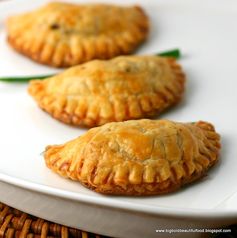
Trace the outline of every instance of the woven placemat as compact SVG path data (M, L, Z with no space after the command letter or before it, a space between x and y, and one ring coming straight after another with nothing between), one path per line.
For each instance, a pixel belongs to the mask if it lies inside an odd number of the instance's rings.
M75 229L54 223L25 213L1 203L0 204L0 238L42 238L68 238L72 237L85 238L106 238L103 236Z
M72 238L76 237L81 238L110 238L108 237L68 227L55 223L27 214L16 209L10 207L0 202L0 238L68 238L72 237ZM231 229L231 233L226 233L214 234L210 235L210 238L237 238L237 223L225 228Z

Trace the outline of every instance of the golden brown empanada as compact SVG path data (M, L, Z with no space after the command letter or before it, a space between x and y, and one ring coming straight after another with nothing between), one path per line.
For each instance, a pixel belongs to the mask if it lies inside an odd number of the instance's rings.
M220 138L211 124L201 121L194 123L179 123L166 120L151 121L147 119L122 122L109 123L100 127L91 129L85 134L78 138L68 142L64 145L48 146L45 152L45 161L48 167L60 175L76 180L97 192L109 194L138 195L147 195L167 193L176 190L183 185L190 183L204 176L210 167L214 165L217 161L220 148Z
M179 102L182 96L184 89L184 76L179 65L177 65L174 59L165 58L154 56L121 56L108 61L96 60L73 67L58 75L44 80L34 80L30 82L29 92L35 99L41 108L48 112L54 117L68 124L81 125L91 127L115 121L123 121L131 119L137 119L157 115L165 109Z
M7 22L8 34L8 41L15 49L23 54L40 63L46 64L57 67L65 67L75 65L94 59L108 59L116 56L133 52L147 37L149 29L149 21L141 7L137 6L128 7L105 4L87 4L81 5L58 2L53 2L37 10L27 13L10 17Z

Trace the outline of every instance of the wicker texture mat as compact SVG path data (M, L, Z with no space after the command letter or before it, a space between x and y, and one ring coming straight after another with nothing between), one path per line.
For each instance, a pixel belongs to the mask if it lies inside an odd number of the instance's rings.
M0 238L69 238L73 237L80 238L107 238L103 236L75 229L54 223L25 213L1 203L0 204ZM231 228L231 233L226 234L224 233L210 235L210 238L237 238L237 224L234 224L226 228Z
M75 229L67 227L35 217L27 214L16 209L10 207L1 203L0 204L0 238L41 238L68 238L72 237L85 238L105 238L105 236L98 235Z

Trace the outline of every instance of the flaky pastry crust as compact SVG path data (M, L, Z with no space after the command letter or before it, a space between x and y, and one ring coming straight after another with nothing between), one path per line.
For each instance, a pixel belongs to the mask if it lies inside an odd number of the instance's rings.
M132 52L147 38L149 30L149 21L141 7L137 6L125 7L106 4L87 4L81 5L58 2L52 2L43 7L28 13L10 17L7 22L8 36L9 43L19 52L40 63L50 65L56 67L66 67L76 65L94 59L108 59L119 55L128 54Z
M121 56L108 61L96 60L73 67L60 74L45 80L34 80L30 82L29 92L35 99L40 107L57 119L66 123L78 126L83 126L92 127L115 121L123 121L133 119L137 119L157 115L167 108L179 102L182 97L184 89L185 78L180 66L172 59L154 56Z
M147 119L122 122L109 123L100 127L91 129L83 135L62 145L48 146L44 155L47 166L55 172L65 177L78 181L87 187L99 193L127 195L148 195L168 193L173 191L204 176L210 168L217 162L220 148L220 136L216 133L214 128L210 123L201 121L193 123L179 123L166 120L151 121Z

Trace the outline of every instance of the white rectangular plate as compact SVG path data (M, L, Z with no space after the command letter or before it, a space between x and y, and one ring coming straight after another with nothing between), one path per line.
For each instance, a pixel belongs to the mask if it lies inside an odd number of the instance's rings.
M198 182L179 191L168 195L148 197L113 197L100 195L83 187L78 183L60 177L49 170L45 165L41 153L46 145L63 143L86 132L86 130L65 125L55 120L38 108L33 100L27 93L27 85L18 83L0 83L0 143L1 147L0 168L0 180L37 191L79 201L87 200L95 204L100 204L127 209L131 209L148 213L158 214L164 212L174 216L177 214L190 215L195 217L197 213L207 216L211 214L218 216L232 216L237 214L237 189L236 185L237 177L237 130L236 121L237 84L236 75L237 29L235 25L237 21L237 1L207 1L203 2L178 0L174 1L157 0L143 1L132 1L126 1L126 4L136 3L142 5L151 19L152 24L150 38L139 50L138 54L152 54L164 50L179 47L182 52L181 63L187 76L187 81L185 98L181 104L159 117L179 121L191 121L204 120L212 122L222 137L222 146L220 162L216 167L211 170L207 177ZM30 9L43 4L46 0L39 0L35 1L25 0L23 5L20 0L0 3L0 76L43 74L58 72L58 70L37 64L14 51L7 43L4 22L7 16ZM109 2L121 4L119 0Z

